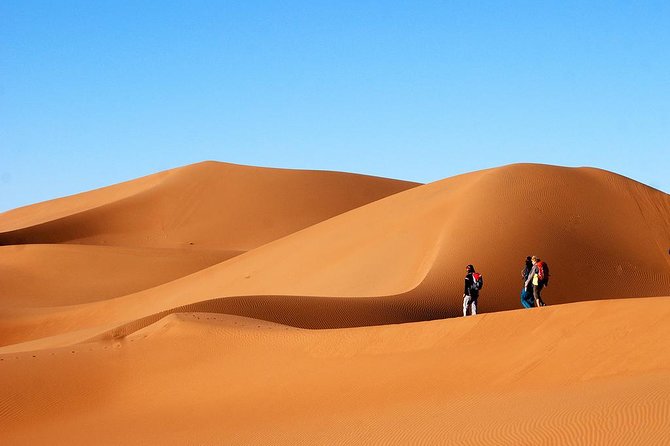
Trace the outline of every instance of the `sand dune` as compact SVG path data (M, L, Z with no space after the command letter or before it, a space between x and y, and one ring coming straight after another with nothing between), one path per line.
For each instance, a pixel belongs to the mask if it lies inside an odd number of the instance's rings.
M215 311L263 319L305 328L330 328L416 321L457 315L461 312L463 265L473 262L485 275L486 285L479 305L484 312L519 308L520 270L526 254L535 253L549 260L553 277L545 294L550 304L607 298L664 295L670 292L669 254L661 247L670 245L670 202L666 194L605 171L530 165L516 165L464 175L407 190L340 215L203 270L165 284L122 297L66 307L7 313L0 320L0 339L4 346L96 326L124 325L139 320L153 321L172 311Z
M0 377L12 392L0 402L0 426L12 442L38 442L64 431L62 444L85 443L91 434L106 444L153 442L181 444L338 443L581 444L663 444L668 407L670 361L666 350L670 287L670 195L601 169L519 164L465 174L425 185L342 173L268 169L203 162L111 187L0 214L0 244L0 272ZM546 308L505 312L519 308L520 270L529 253L545 258L552 268ZM478 317L451 319L461 313L464 266L472 262L485 276Z
M667 297L578 303L530 311L520 310L466 318L396 325L328 330L305 330L239 317L206 313L174 314L126 338L30 353L0 356L6 390L0 409L3 437L13 444L33 444L48 438L54 444L88 443L92 437L105 444L144 444L158 441L165 444L561 444L667 444L667 414L670 409L669 350L664 347L670 334L670 302Z
M63 244L43 245L42 244L0 246L0 269L4 272L0 308L17 307L43 307L78 304L121 296L158 285L192 273L240 254L236 252L179 248L123 248L103 246Z
M196 247L234 251L245 251L359 206L418 185L408 182L336 172L323 172L260 168L213 162L203 162L101 189L13 210L0 215L0 244L53 243L68 243L144 247Z

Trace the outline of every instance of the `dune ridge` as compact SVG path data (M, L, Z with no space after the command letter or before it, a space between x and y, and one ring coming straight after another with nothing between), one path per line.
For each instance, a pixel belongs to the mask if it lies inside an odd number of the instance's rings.
M0 214L0 381L11 390L0 402L0 438L20 445L49 440L54 444L82 444L93 433L105 444L143 444L155 437L165 444L317 444L455 443L468 444L664 444L670 390L667 322L670 312L670 196L628 178L599 169L517 164L464 174L425 185L345 173L272 169L206 162ZM518 311L523 259L533 253L549 261L552 277L544 295L550 307ZM473 262L485 279L477 317L460 319L464 266ZM471 412L488 414L472 427Z

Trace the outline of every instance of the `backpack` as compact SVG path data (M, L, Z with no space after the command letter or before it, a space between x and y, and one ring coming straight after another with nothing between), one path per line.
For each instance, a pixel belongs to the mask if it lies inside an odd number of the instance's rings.
M549 276L549 268L546 262L542 261L541 261L537 263L538 273L537 272L538 277L538 281L545 284L546 285L548 284Z
M477 292L482 289L483 285L483 276L480 274L476 272L472 273L473 284L471 285L471 289Z

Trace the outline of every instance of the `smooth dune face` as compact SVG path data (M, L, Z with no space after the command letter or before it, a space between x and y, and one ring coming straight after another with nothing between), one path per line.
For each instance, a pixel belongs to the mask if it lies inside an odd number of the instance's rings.
M408 182L336 172L297 171L261 168L213 162L204 162L148 176L110 187L13 210L0 215L0 244L51 243L68 243L144 247L195 247L236 251L245 251L359 206L418 185Z
M190 274L239 254L235 252L212 250L199 250L180 248L128 248L86 245L60 244L43 245L42 244L0 246L0 268L7 273L3 275L3 291L0 297L0 308L44 307L74 305L121 296L156 286Z
M92 434L107 444L151 442L213 444L318 443L607 444L657 444L667 426L669 357L667 351L670 281L670 196L629 179L598 169L521 164L474 172L425 185L343 173L277 170L203 162L103 189L0 214L0 271L0 377L13 392L0 405L0 424L12 441L84 442ZM523 260L533 253L549 262L552 279L543 294L549 308L518 310ZM470 262L485 276L477 317L450 319L461 314L464 268ZM632 423L646 428L624 430L619 424Z

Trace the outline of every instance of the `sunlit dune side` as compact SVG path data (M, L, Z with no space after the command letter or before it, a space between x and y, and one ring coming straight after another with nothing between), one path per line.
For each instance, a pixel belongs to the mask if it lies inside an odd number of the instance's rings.
M619 444L666 445L670 407L670 350L664 347L670 337L670 297L657 297L584 302L461 318L404 324L327 330L308 330L225 314L201 313L175 313L125 337L32 352L0 355L0 373L4 389L0 404L0 438L6 444L90 444L92 438L98 444L425 444L497 445L502 444L556 445L571 444L606 445Z
M0 340L4 346L45 339L43 343L31 343L29 348L46 348L64 343L58 336L66 333L70 343L88 340L97 325L100 334L124 335L148 325L172 312L197 311L233 314L306 328L334 328L406 322L456 316L461 313L464 266L472 262L486 277L479 306L482 313L519 308L520 272L526 255L535 254L549 261L552 278L544 296L549 305L587 300L668 295L670 291L670 196L619 175L597 169L521 164L475 172L408 189L329 219L192 274L155 287L115 298L61 308L17 309L0 313ZM67 334L80 330L82 337Z
M128 294L171 281L236 256L239 252L177 248L131 248L85 245L62 244L42 245L23 245L0 246L0 270L2 274L2 285L0 295L0 309L63 306L103 300Z
M349 210L418 185L410 182L338 172L277 169L246 166L215 162L204 162L167 171L108 187L13 210L0 214L0 245L68 243L160 248L189 247L235 251L246 251Z

